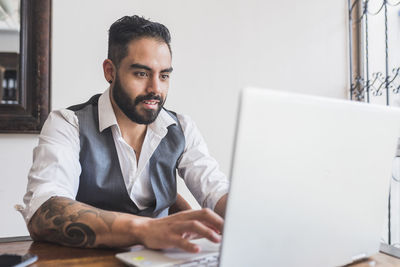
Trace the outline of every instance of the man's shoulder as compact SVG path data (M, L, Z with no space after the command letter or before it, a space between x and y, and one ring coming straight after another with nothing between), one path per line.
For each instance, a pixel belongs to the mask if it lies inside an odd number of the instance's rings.
M176 121L174 122L177 122L182 125L187 125L189 122L189 124L193 123L193 121L189 115L180 113L166 108L164 107L161 112L164 112L164 114L170 117Z
M60 109L51 111L46 121L48 125L58 125L67 123L75 127L76 127L78 126L78 122L77 118L75 114L72 110L64 108Z
M67 109L75 112L80 110L89 105L92 105L97 106L98 104L99 99L101 95L102 94L97 94L93 96L89 99L89 100L83 103L78 104L68 107Z

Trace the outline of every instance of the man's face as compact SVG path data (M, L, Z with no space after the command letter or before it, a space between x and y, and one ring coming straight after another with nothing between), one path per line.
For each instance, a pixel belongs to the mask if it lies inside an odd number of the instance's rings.
M124 114L132 121L139 124L150 124L156 119L166 99L169 86L169 77L172 70L171 63L171 55L168 47L165 43L153 38L143 38L131 41L128 46L126 57L122 59L118 68L114 85L112 89L112 96L115 102Z

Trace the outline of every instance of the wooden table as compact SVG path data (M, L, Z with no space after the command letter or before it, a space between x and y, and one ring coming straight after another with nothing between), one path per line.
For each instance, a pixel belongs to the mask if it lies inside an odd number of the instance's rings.
M0 243L0 253L21 254L31 253L38 256L38 261L29 266L48 267L46 266L63 266L118 266L125 267L125 265L115 258L115 254L120 252L129 251L126 249L85 249L65 247L49 243L28 241L21 241L17 242Z
M38 261L29 266L45 267L50 266L87 266L119 266L123 267L126 266L115 258L115 254L121 252L127 251L130 249L88 249L70 248L48 243L28 241L20 241L16 242L0 243L0 253L5 253L24 254L29 253L38 255ZM386 267L400 266L400 259L395 258L381 253L378 253L371 258L375 261L375 265L366 262L350 265L353 267L369 267L373 266L380 267Z

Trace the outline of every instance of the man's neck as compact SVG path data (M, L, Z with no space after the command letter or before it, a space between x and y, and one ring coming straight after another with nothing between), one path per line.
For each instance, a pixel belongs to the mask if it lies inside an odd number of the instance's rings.
M138 161L144 140L147 128L147 125L135 123L127 117L113 100L111 99L112 106L116 117L119 128L120 128L121 134L126 143L130 145L134 149L138 163Z

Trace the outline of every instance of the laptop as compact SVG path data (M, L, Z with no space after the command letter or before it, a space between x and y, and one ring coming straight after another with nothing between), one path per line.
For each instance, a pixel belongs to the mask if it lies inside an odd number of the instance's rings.
M205 244L205 257L219 250L219 266L225 267L238 266L338 266L361 260L378 252L384 225L392 163L396 151L397 139L400 135L400 109L383 106L255 88L246 88L241 94L231 173L231 182L221 248L215 247L213 252ZM116 257L133 266L168 266L178 265L191 260L198 254L183 253L189 257L177 262L174 253L182 256L182 251L160 251L140 249L136 251L117 254ZM161 265L152 265L153 258L165 256ZM147 264L141 265L134 258ZM171 258L176 261L168 262Z

